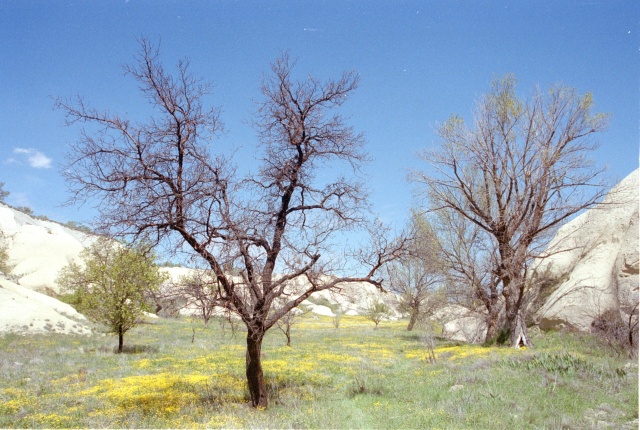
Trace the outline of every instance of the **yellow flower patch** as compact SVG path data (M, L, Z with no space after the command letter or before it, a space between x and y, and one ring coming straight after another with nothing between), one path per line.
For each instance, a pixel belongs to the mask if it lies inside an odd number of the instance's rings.
M9 387L0 391L0 414L13 414L18 412L22 409L25 409L31 406L35 403L33 396L29 396L25 390Z
M116 405L121 411L140 410L144 413L154 413L160 415L165 415L174 413L186 406L199 400L201 396L197 393L204 389L209 378L201 375L178 375L167 373L161 373L154 375L131 376L121 379L107 379L102 381L96 386L82 392L81 395L91 395L105 399Z
M45 414L39 413L34 413L36 414L31 414L26 417L26 421L34 423L37 426L42 426L56 428L62 428L69 427L72 422L72 418L68 416L56 414L56 413Z

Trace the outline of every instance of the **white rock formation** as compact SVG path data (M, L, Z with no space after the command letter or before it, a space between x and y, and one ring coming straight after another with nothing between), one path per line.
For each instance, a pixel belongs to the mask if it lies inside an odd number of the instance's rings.
M438 322L442 325L442 336L447 339L469 343L479 343L484 342L487 329L485 313L479 311L475 312L459 305L451 304L436 311L431 319Z
M8 246L9 265L13 266L11 273L12 277L16 279L18 284L39 291L51 290L57 293L59 289L55 281L60 269L72 261L77 259L81 251L93 242L95 237L63 226L55 222L39 220L0 203L0 229Z
M331 317L335 316L335 315L331 309L327 306L314 304L309 302L304 302L304 304L310 311L311 312L317 315L327 316L331 316Z
M70 262L79 260L80 252L94 242L95 237L66 227L55 222L38 219L0 203L0 231L8 247L9 263L12 267L10 278L15 281L13 289L23 287L40 292L59 293L60 289L55 281L60 270ZM14 323L0 323L0 331L23 327L37 327L29 331L59 331L63 329L49 330L50 323L55 327L74 327L68 321L56 319L51 312L58 312L54 310L42 311L43 318L31 318L39 312L42 297L46 297L62 305L59 301L41 294L31 295L25 293L25 288L20 289L20 294L3 286L0 296L2 302L0 309L5 315L0 317L5 322L10 314L15 319ZM392 305L395 299L392 294L384 294L368 283L343 285L340 292L323 291L312 295L314 300L325 300L331 305L338 305L342 313L348 315L362 314L372 300L380 300ZM175 283L182 277L194 274L194 269L178 267L163 268ZM322 315L333 315L331 308L305 301L304 305L309 305L315 313ZM185 303L173 303L174 307L182 313L189 315L197 314L198 310L192 306L184 307ZM293 285L293 289L305 287L301 285ZM29 303L33 303L34 314ZM394 318L401 317L396 312ZM165 288L171 288L168 282Z
M77 312L74 308L53 298L19 285L0 276L0 333L10 332L22 334L48 333L80 334L85 335L92 334L85 317Z
M325 316L335 316L333 309L344 315L362 315L372 301L383 301L392 307L392 314L389 319L395 320L402 316L395 310L396 298L392 293L383 293L370 283L364 283L341 284L339 291L331 291L325 290L314 293L310 298L302 302L302 305L309 309L312 313ZM171 279L161 287L161 294L164 298L163 303L165 307L160 314L166 316L173 315L177 312L182 315L197 315L200 311L197 306L189 305L186 300L181 300L173 296L176 286L171 284L178 284L181 278L195 275L199 272L189 268L179 267L161 268ZM291 283L287 290L288 297L309 287L302 278ZM214 312L218 315L224 315L228 312L221 308ZM242 283L242 279L238 278L234 281L239 285Z
M612 309L619 310L624 318L628 316L638 302L639 268L639 202L638 169L628 176L609 193L603 203L575 218L560 229L548 247L551 255L539 262L534 272L534 279L546 279L546 285L540 293L544 300L533 318L544 329L560 326L566 326L589 332L593 319L605 311Z

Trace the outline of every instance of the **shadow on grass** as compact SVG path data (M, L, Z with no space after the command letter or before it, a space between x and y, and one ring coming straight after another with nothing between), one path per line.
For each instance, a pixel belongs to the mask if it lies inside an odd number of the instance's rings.
M156 353L160 351L157 347L149 345L124 345L122 353L125 354L133 354L152 353ZM103 346L99 348L98 347L98 351L104 353L111 353L118 354L118 347L111 347ZM96 350L89 350L86 352L93 352Z

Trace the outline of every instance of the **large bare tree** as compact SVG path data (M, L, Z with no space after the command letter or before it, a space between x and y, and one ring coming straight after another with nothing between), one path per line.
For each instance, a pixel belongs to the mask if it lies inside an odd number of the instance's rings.
M247 329L246 373L252 406L259 408L267 407L267 394L261 363L261 347L265 333L283 316L315 292L335 288L350 282L367 282L382 288L376 272L403 249L402 240L391 241L374 228L371 245L345 256L337 234L367 225L367 199L355 173L365 159L363 136L354 132L333 109L344 103L357 86L359 77L354 72L344 73L340 78L322 82L312 76L296 82L292 77L293 63L286 54L274 63L262 86L263 97L254 120L260 144L255 153L262 154L260 170L243 178L238 177L230 160L211 148L215 136L222 126L216 109L204 109L203 98L209 87L189 74L188 62L179 62L176 75L168 73L159 61L157 48L144 39L136 63L125 70L139 83L143 95L155 109L155 115L145 122L137 122L89 107L80 99L70 102L58 99L57 106L66 113L68 123L86 123L98 125L72 145L65 174L76 202L97 199L100 211L99 225L103 231L132 238L144 237L181 247L188 246L211 269L217 280L221 301L240 316ZM362 275L352 276L344 270L344 261L355 261ZM272 311L276 298L286 298L283 305ZM235 268L233 276L224 268Z
M525 323L525 319L528 266L552 231L573 215L595 204L603 196L605 188L599 179L600 172L586 156L597 146L590 138L592 134L605 129L608 117L604 114L594 113L591 93L580 95L576 90L562 86L552 86L546 91L537 89L529 101L521 99L516 95L516 79L509 75L494 81L492 91L480 99L474 114L473 127L468 127L460 117L453 116L438 129L442 142L439 149L423 153L422 157L433 167L429 172L417 172L415 178L425 186L430 198L432 211L454 211L470 224L476 226L495 243L495 264L492 270L499 279L513 346L524 345L531 346Z

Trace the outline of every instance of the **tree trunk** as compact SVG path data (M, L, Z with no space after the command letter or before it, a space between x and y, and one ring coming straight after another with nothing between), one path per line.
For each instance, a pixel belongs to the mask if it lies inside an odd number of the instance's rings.
M119 328L118 336L119 338L118 353L122 353L123 351L123 341L124 333L121 328L120 330Z
M486 319L487 329L485 338L485 342L493 342L497 337L500 330L499 318L500 314L500 309L497 304L493 304L488 310L487 318Z
M287 324L285 333L287 340L287 346L290 347L291 347L291 341L290 328L290 324Z
M418 318L418 311L414 309L415 310L412 310L409 323L407 327L407 331L412 331L416 322Z
M534 347L528 335L527 326L526 328L525 319L522 312L518 311L515 320L510 323L511 339L511 343L512 347L517 348L521 346L530 347Z
M252 406L259 409L266 408L268 403L266 385L265 385L263 372L261 364L261 346L264 335L264 331L254 331L249 328L247 336L246 369L247 380L250 393Z
M488 315L486 320L487 326L487 330L485 338L485 341L489 342L496 338L498 334L498 330L499 328L496 320L490 315Z
M520 348L521 346L530 347L534 347L529 337L525 321L524 314L514 297L510 296L506 297L506 311L507 323L510 333L510 343L513 348Z

